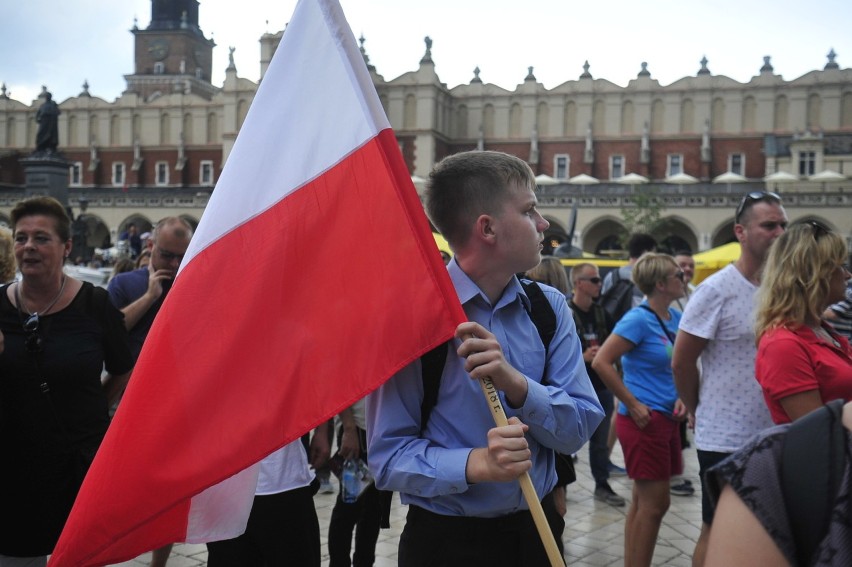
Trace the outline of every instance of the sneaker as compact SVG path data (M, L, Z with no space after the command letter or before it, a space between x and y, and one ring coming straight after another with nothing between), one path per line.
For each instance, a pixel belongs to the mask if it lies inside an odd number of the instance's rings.
M683 481L676 484L672 484L670 487L671 494L681 496L690 496L694 494L695 490L690 480L684 479Z
M626 476L627 472L625 468L620 467L611 462L610 462L607 469L610 476Z
M596 487L594 494L594 499L603 502L612 506L620 507L624 506L626 502L624 498L615 493L607 483Z
M325 477L320 480L320 487L319 492L325 494L330 494L335 492L334 487L329 478Z

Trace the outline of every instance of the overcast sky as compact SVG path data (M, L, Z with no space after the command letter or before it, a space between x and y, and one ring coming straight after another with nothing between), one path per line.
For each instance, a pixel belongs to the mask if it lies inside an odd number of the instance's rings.
M477 65L483 80L513 91L533 65L536 78L548 89L578 78L587 59L594 78L604 78L623 86L636 76L645 60L653 77L665 85L698 72L702 56L707 56L710 72L745 82L758 73L765 55L770 55L776 73L789 80L825 66L828 50L835 49L841 69L852 66L851 0L772 1L706 0L340 0L356 38L363 33L371 62L387 81L418 67L427 34L433 41L432 54L439 77L450 87L469 82ZM132 22L144 29L150 22L151 0L0 0L0 78L14 98L29 104L45 84L59 102L80 93L84 79L89 81L91 93L112 102L125 89L124 75L134 72ZM263 33L280 31L290 19L296 0L200 0L200 28L215 41L212 83L222 86L230 46L236 47L235 58L239 76L256 81L259 75L259 38Z

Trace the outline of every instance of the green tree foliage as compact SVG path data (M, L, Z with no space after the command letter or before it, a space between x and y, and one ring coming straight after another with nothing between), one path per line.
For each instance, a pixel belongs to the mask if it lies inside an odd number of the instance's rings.
M659 238L665 230L666 221L661 219L662 213L665 209L652 190L644 189L633 193L630 198L631 205L621 207L621 213L624 224L624 229L620 235L621 244L626 248L627 242L632 234L639 233L647 233Z

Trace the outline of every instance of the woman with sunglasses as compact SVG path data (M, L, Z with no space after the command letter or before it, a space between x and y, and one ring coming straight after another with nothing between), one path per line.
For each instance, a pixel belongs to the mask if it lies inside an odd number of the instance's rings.
M625 567L650 566L662 518L670 505L670 478L682 474L683 466L681 444L678 424L687 417L684 405L678 398L671 369L671 357L681 313L669 306L684 294L683 272L672 257L665 254L645 253L632 268L632 279L646 298L639 306L627 312L617 324L594 358L592 366L604 383L620 401L616 425L617 436L622 446L628 475L634 481L632 499L625 526ZM620 359L623 367L623 380L614 367Z
M755 328L758 346L755 370L774 423L784 423L792 421L834 399L852 400L852 352L848 341L820 318L826 308L844 298L847 280L851 277L847 264L848 254L845 238L815 221L794 225L775 241L770 249L759 292Z
M6 342L0 361L0 512L6 521L0 531L0 567L33 566L45 565L65 522L85 474L109 424L108 408L125 386L133 364L121 315L110 303L106 291L65 275L62 269L71 249L70 220L60 202L48 197L36 197L19 202L11 213L15 256L23 279L0 288L0 330ZM101 380L104 367L108 374Z

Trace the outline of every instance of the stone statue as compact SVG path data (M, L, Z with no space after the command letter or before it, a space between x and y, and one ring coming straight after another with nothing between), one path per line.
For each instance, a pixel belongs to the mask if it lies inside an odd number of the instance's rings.
M36 114L36 120L38 124L38 128L36 138L36 152L56 153L58 145L58 117L60 114L60 110L58 106L52 99L51 93L47 92L45 95L45 102L41 105Z

